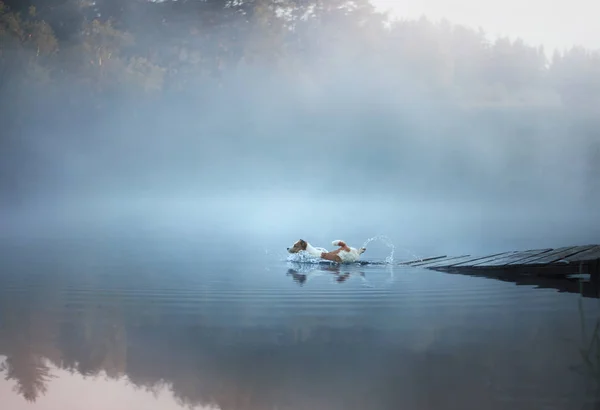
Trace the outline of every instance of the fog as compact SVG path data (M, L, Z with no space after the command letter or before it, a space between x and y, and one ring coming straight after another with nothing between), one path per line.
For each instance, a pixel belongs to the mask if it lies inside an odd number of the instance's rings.
M594 114L538 96L542 103L467 104L452 93L440 92L418 77L419 70L408 71L368 53L356 58L350 43L305 51L300 62L303 72L264 62L237 62L234 67L222 70L217 78L189 83L179 91L163 90L157 95L140 95L127 88L101 96L93 111L65 103L69 97L81 102L89 97L74 85L79 80L66 57L59 57L66 73L52 80L52 87L32 86L26 71L14 70L1 98L6 133L2 206L3 236L55 236L112 229L127 235L209 238L225 245L244 241L257 250L282 250L300 237L325 248L336 238L358 246L373 235L387 235L394 244L420 255L477 253L594 243L600 241L598 126ZM135 20L135 37L152 37L154 27L139 16ZM189 38L190 47L204 48L211 41ZM152 43L154 51L169 48L168 38ZM132 27L133 14L125 13L120 19Z

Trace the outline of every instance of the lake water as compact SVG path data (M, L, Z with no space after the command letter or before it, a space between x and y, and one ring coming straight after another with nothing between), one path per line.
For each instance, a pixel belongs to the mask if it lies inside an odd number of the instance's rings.
M337 268L286 262L283 243L280 250L244 253L243 247L221 241L213 247L201 247L195 242L126 241L105 237L101 239L23 239L6 241L1 245L0 291L0 394L3 409L170 410L187 408L210 409L378 409L600 409L600 343L593 344L593 327L600 317L599 300L504 281L381 264Z

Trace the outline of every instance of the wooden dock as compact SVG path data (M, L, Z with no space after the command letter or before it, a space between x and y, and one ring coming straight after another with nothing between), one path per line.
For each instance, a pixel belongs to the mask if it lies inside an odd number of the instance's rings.
M402 265L418 267L446 272L498 278L524 284L533 280L540 284L540 278L544 278L549 283L553 285L549 287L566 286L564 280L575 275L589 275L589 290L587 296L600 297L600 245L584 245L582 246L570 246L553 249L549 248L504 252L488 255L439 256L416 260L401 262ZM581 285L574 283L576 287ZM573 291L567 289L563 291Z

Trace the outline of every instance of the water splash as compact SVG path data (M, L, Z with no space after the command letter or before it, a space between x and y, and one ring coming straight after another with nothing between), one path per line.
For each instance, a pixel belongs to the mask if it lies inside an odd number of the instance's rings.
M295 262L306 263L319 264L324 261L321 258L313 256L305 251L301 251L293 254L288 254L286 260L289 262ZM319 247L315 247L318 251L323 252L327 252L327 250Z
M362 246L366 248L368 244L374 241L378 240L391 249L390 253L385 259L386 264L394 264L394 256L396 249L396 247L387 236L383 235L379 235L374 237L373 237L366 240ZM412 259L417 260L422 258L418 256L415 253L408 249L404 248L399 248L403 251L410 255Z
M372 242L376 240L380 241L389 248L391 249L390 254L385 258L385 262L388 264L393 264L394 260L395 246L387 236L383 235L379 235L368 239L363 243L362 247L367 248L367 245Z
M289 262L305 263L318 264L321 259L319 258L314 257L307 253L301 251L297 253L288 255L286 259Z

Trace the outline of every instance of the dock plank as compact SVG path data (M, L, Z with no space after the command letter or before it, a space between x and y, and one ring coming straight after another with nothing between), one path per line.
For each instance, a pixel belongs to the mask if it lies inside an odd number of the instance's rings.
M476 261L476 264L479 264L489 262L500 258L504 258L512 254L515 254L519 252L517 251L507 251L509 252L505 252L484 257L479 259L475 261L467 261L457 264L453 265L453 267L463 267L461 266L467 267L474 266Z
M447 255L440 255L442 256L429 257L418 259L400 262L401 265L408 265L415 266L415 264L426 263L427 263L431 261L443 259L443 258L447 258Z
M461 264L467 262L472 262L480 260L486 258L491 257L488 255L481 255L477 256L467 256L460 258L458 258L452 261L447 261L443 260L438 263L426 266L429 267L453 267L457 265L457 264ZM496 256L495 254L490 256ZM464 266L470 266L469 264ZM496 254L499 255L501 254Z
M432 264L441 262L445 263L449 261L461 258L463 258L471 256L472 255L460 255L462 256L445 257L441 259L425 261L420 262L416 262L410 265L415 267L428 266Z
M594 247L594 245L587 245L585 246L571 246L558 248L546 253L540 255L536 255L529 257L525 260L515 261L508 265L538 265L551 264L559 261L564 258L587 250Z
M597 245L587 250L574 255L563 258L565 260L571 263L574 262L582 262L595 260L600 258L600 245Z
M447 267L455 263L458 263L462 261L471 260L475 258L475 256L470 255L462 257L456 258L452 260L451 261L449 257L448 260L444 260L430 264L424 267L428 268Z
M469 275L491 275L495 277L514 278L521 275L537 277L538 276L562 278L568 278L576 272L589 274L591 286L587 295L600 298L600 245L582 245L580 246L568 246L556 248L549 248L504 252L491 255L472 256L468 255L452 257L442 256L415 261L408 266L420 266L426 269Z
M552 248L541 249L529 250L521 252L512 253L504 258L500 258L489 262L477 263L472 266L480 267L493 267L504 266L510 263L522 260L528 257L536 255L541 255L552 250Z

